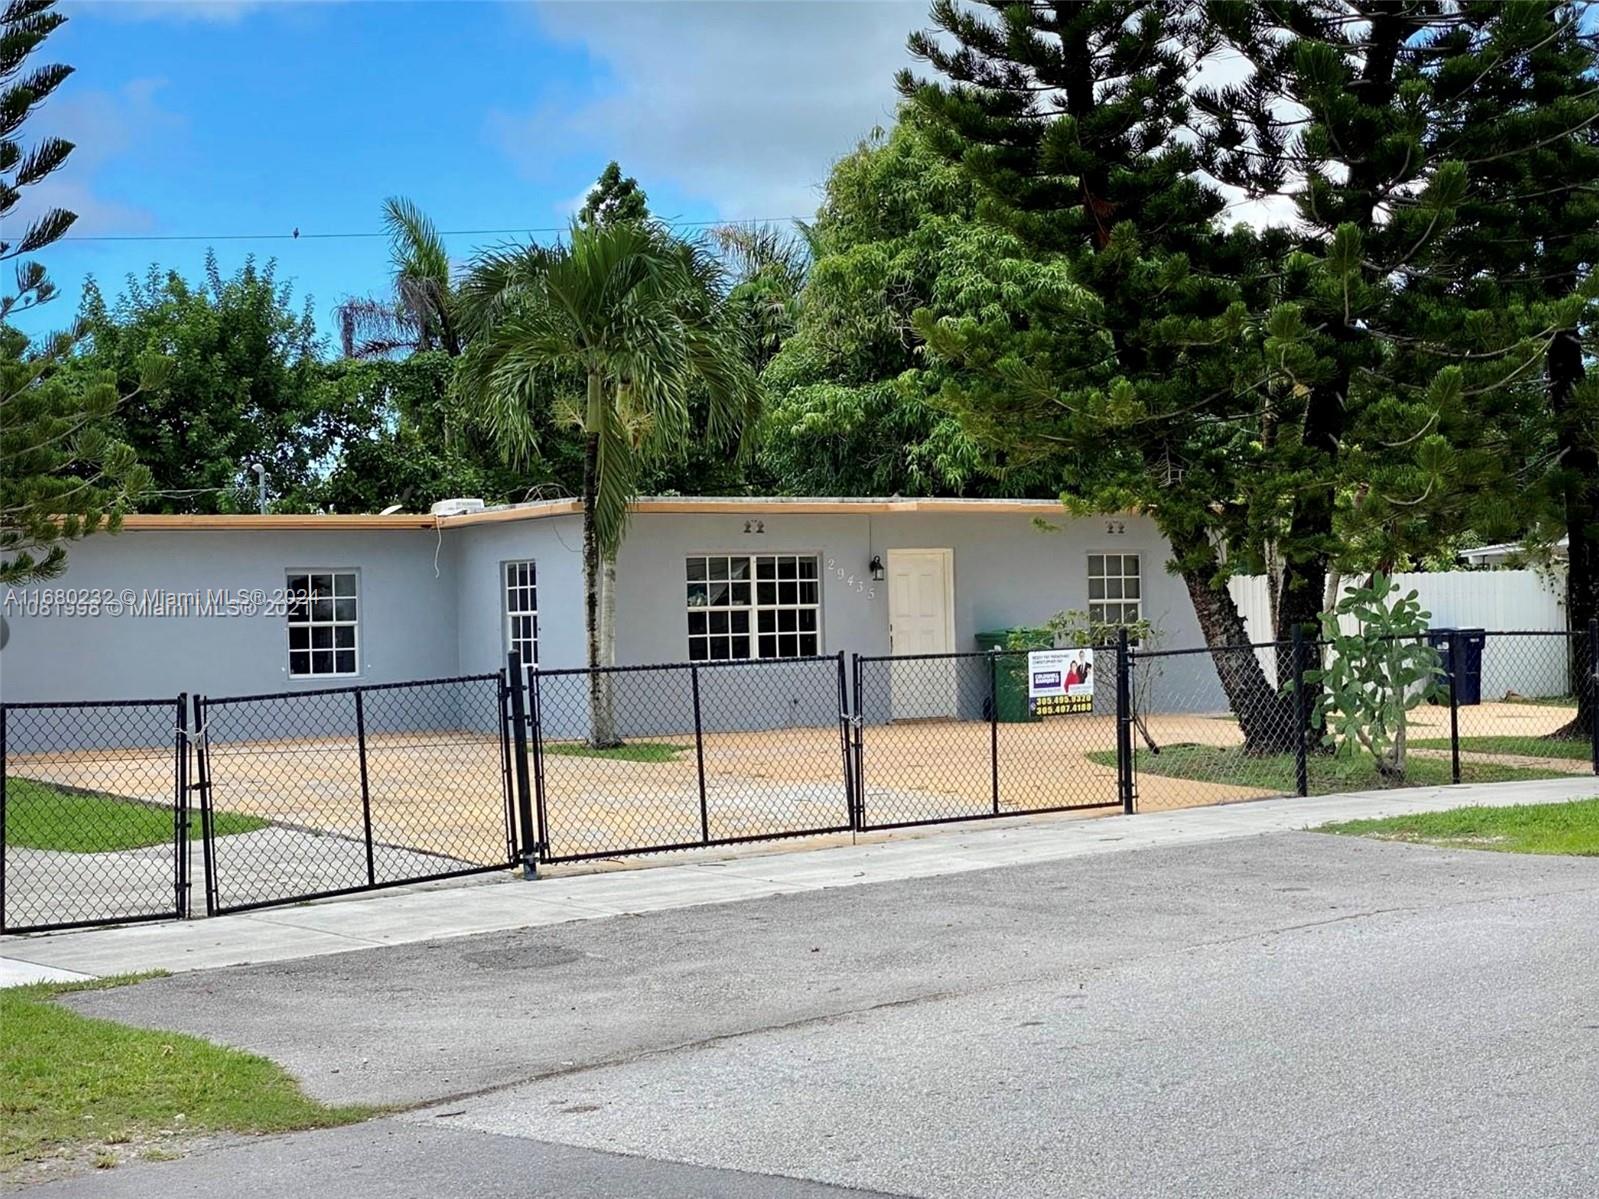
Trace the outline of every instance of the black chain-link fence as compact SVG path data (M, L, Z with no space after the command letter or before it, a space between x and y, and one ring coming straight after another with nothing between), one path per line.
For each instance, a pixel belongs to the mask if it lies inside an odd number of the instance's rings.
M201 836L208 914L508 868L764 840L1079 809L1163 810L1255 798L1599 774L1599 632L1582 632L1446 630L1366 648L1361 670L1342 670L1336 648L1313 640L1192 649L1111 646L892 657L820 657L525 672L517 662L504 674L196 700L189 720L183 699L0 706L1 921L6 932L187 916L190 836ZM1402 700L1362 708L1362 697L1409 670Z
M506 686L498 674L417 682L196 700L201 816L205 831L208 913L223 912L506 868L518 858L511 812L511 756L506 736Z
M1134 651L1130 654L1132 761L1137 810L1169 809L1272 796L1327 794L1398 787L1527 780L1599 773L1599 706L1591 632L1440 630L1374 647L1371 668L1336 684L1336 647L1311 640L1194 650ZM1379 688L1371 679L1396 680L1407 672L1424 675L1387 691L1400 700L1362 706Z
M1027 651L995 651L979 653L856 658L855 666L855 754L858 826L862 831L1032 813L1121 806L1117 779L1115 691L1112 680L1092 680L1094 654L1089 651L1069 651L1058 672L1063 692L1067 674L1079 670L1076 696L1051 697L1043 703L1034 695Z
M179 917L186 912L189 846L186 794L185 700L179 697L165 700L0 705L0 932L22 932Z
M841 656L534 672L529 676L532 772L541 860L556 862L847 831L851 828L850 778L845 745L846 697Z

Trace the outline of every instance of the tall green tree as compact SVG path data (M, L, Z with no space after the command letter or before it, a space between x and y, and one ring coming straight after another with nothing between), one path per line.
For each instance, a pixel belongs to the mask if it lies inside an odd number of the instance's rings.
M448 251L434 223L414 202L404 197L388 197L383 204L383 223L390 240L391 298L353 298L342 302L335 311L342 351L346 358L379 358L438 349L455 358L464 348L455 301L453 273Z
M285 498L280 508L374 513L395 504L422 512L441 499L464 496L481 497L492 503L521 502L540 481L529 482L530 474L549 474L552 465L541 460L535 473L511 467L453 388L458 360L441 350L428 350L400 359L342 360L324 365L318 387L318 406L325 424L338 432L327 469L300 491Z
M723 225L711 231L731 280L727 300L731 318L744 331L748 356L758 372L772 360L795 329L799 307L816 246L815 236L809 226L798 222L793 232L767 225Z
M27 191L65 163L74 146L60 138L46 137L27 146L20 135L26 119L73 71L62 64L30 65L31 56L65 20L49 0L13 0L0 10L0 229L0 263L14 263L16 291L0 294L0 582L13 584L55 577L66 567L66 543L100 528L115 529L130 502L148 486L148 474L138 464L132 450L113 435L110 424L121 398L116 378L105 372L75 373L61 369L76 340L76 330L51 336L35 344L6 322L8 318L51 300L56 292L42 264L28 257L58 240L77 219L70 211L50 207L21 222L18 209ZM160 358L146 355L139 366L145 382L157 381Z
M309 302L296 309L289 284L278 282L272 262L261 268L249 259L231 276L223 276L213 254L207 254L204 279L197 284L153 266L143 279L131 276L123 293L109 304L92 280L85 286L79 320L84 335L74 367L87 373L111 372L122 391L132 390L149 355L164 353L170 365L158 385L145 387L118 408L114 427L151 474L153 491L139 502L144 510L166 512L253 511L257 503L253 465L263 464L270 498L299 494L313 481L341 431L319 404L320 347Z
M1189 125L1189 95L1210 37L1191 9L1134 0L1063 4L969 6L938 0L931 11L935 31L913 34L910 50L931 65L941 82L902 73L899 85L925 122L932 145L969 178L978 193L977 217L1015 240L1015 260L1039 264L1046 280L1020 297L1021 311L986 316L921 314L916 325L932 353L963 372L942 391L969 431L1018 463L1046 464L1061 482L1063 499L1076 510L1107 511L1136 506L1150 513L1170 543L1207 643L1218 647L1248 640L1217 549L1236 514L1240 478L1256 468L1261 449L1252 434L1263 352L1249 332L1266 258L1255 236L1219 228L1226 202L1218 189L1202 179ZM1216 668L1251 750L1281 751L1294 736L1285 706L1251 653L1216 653ZM990 269L1023 270L1007 261Z
M623 175L618 163L614 160L608 163L588 193L578 215L579 223L589 226L602 226L627 223L643 223L650 219L647 194L633 177Z
M580 430L583 441L583 559L588 662L594 668L614 662L614 568L642 466L653 458L678 453L691 440L734 448L757 413L760 392L737 330L728 322L717 264L700 246L675 239L656 225L625 221L573 225L566 241L553 247L513 246L477 256L461 289L471 343L459 380L463 393L481 407L497 440L512 457L525 457L537 447L539 413L556 409ZM590 673L591 743L599 747L618 744L609 675ZM703 422L694 421L688 393L698 382L707 400ZM583 382L575 395L562 385L575 376Z
M1470 186L1470 168L1439 130L1448 115L1433 66L1458 17L1450 5L1402 0L1293 0L1261 5L1215 0L1207 6L1208 25L1252 70L1243 83L1196 93L1208 169L1253 197L1285 196L1295 213L1261 322L1267 368L1261 387L1265 460L1249 493L1251 549L1273 577L1277 636L1311 624L1333 602L1342 570L1401 567L1404 555L1438 543L1482 515L1471 502L1501 492L1500 457L1476 441L1486 396L1512 386L1536 346L1524 345L1519 330L1471 307L1458 287L1417 285L1432 272ZM1467 328L1479 343L1460 354L1457 333Z
M790 323L777 353L763 364L768 400L758 451L760 464L791 494L1054 495L1057 481L1047 467L1011 464L1004 452L967 433L956 410L942 402L943 390L957 375L944 361L929 358L912 326L915 313L992 322L1019 319L1026 299L1048 289L1059 276L1025 257L1020 242L1006 231L976 220L978 192L966 175L932 148L914 110L908 109L890 132L873 134L832 167L818 219L808 230L812 258L801 293L777 317Z
M1599 383L1588 378L1587 362L1596 309L1592 279L1599 254L1599 53L1592 40L1593 5L1553 1L1515 4L1465 3L1437 48L1436 87L1448 115L1434 134L1447 152L1467 163L1472 182L1431 284L1465 291L1475 307L1519 317L1548 350L1518 382L1524 405L1507 403L1488 415L1514 470L1505 491L1515 497L1513 535L1547 546L1564 536L1568 544L1567 619L1579 632L1599 616ZM1585 736L1593 727L1593 689L1578 688L1579 710L1561 736ZM1573 678L1587 668L1580 653Z

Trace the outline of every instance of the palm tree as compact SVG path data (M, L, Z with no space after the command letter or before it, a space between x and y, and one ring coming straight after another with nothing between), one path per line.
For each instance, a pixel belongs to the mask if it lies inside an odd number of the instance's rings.
M464 329L471 339L457 382L463 394L474 399L493 438L511 458L525 458L535 450L539 415L552 411L570 420L583 434L583 559L592 746L618 745L609 676L594 669L614 664L614 571L641 465L702 440L739 448L758 408L759 388L725 304L720 268L701 245L676 239L660 226L627 222L607 225L573 224L566 242L550 247L519 245L483 253L475 259L458 292ZM704 393L703 427L696 427L689 395L696 388Z
M335 310L344 354L353 358L382 358L398 352L441 349L453 357L460 356L464 347L456 305L451 267L447 250L434 224L416 204L403 197L389 197L383 203L383 222L390 239L393 297L386 300L368 297L348 299Z
M796 221L792 234L768 226L726 225L712 229L713 237L729 267L733 282L728 293L728 305L737 311L737 325L744 330L755 369L764 369L794 329L801 297L817 247L815 231L804 222Z

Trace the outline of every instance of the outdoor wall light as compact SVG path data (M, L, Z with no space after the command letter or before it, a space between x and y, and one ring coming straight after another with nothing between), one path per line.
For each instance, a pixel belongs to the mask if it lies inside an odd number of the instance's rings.
M881 556L875 554L870 558L869 568L873 581L882 581L885 577L885 569Z

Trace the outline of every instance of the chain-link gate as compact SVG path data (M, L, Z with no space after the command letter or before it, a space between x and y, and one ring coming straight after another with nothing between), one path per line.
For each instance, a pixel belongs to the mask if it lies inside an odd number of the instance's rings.
M195 697L200 811L204 831L207 912L214 914L505 869L518 860L508 739L508 688L502 673L422 681L234 697Z
M0 705L0 932L15 933L180 918L187 914L190 827L188 816L186 698Z

